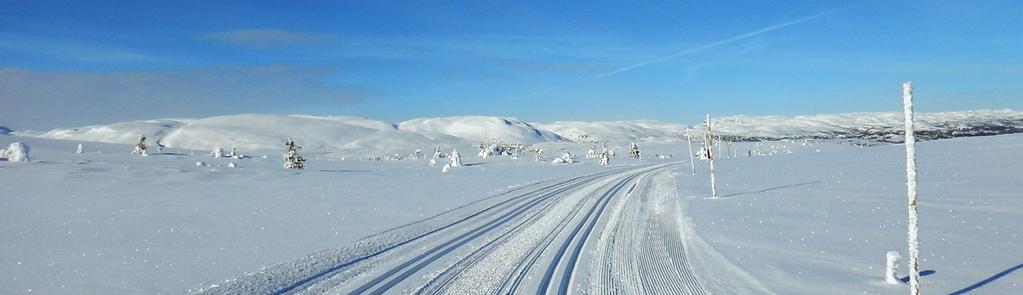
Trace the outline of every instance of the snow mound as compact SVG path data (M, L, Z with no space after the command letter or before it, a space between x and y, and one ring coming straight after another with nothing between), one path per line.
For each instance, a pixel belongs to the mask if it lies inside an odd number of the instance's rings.
M557 121L553 123L541 124L534 124L539 128L553 132L566 139L576 142L622 142L645 141L672 141L684 138L686 125L647 120L629 121L591 122L571 121Z
M13 131L10 129L6 127L2 126L0 126L0 135L10 135Z
M444 134L475 142L488 142L495 140L502 142L516 142L531 143L551 141L563 141L560 136L552 132L539 129L528 123L519 120L515 118L505 117L475 116L458 116L454 117L432 118L421 118L402 122L396 127L400 130L426 134Z
M322 117L299 115L282 116L278 115L243 114L199 119L172 119L126 122L69 129L56 129L41 135L46 138L130 144L134 142L139 134L145 134L150 138L156 139L170 148L179 148L211 150L217 147L229 146L247 150L282 150L286 138L293 137L305 148L316 151L397 152L413 147L424 147L440 144L446 145L460 142L456 137L432 135L428 136L398 130L393 124L358 117Z

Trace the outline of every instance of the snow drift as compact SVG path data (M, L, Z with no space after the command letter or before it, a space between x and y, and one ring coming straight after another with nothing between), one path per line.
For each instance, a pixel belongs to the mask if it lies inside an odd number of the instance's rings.
M0 135L10 135L12 131L12 130L6 127L2 126L0 126Z

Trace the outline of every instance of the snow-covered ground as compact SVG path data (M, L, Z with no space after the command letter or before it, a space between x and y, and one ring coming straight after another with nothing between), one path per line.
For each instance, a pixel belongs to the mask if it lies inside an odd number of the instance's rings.
M897 250L906 255L906 188L904 146L888 145L865 148L811 145L786 156L725 159L715 161L720 199L706 200L710 186L704 174L678 173L679 193L684 200L683 220L694 229L688 237L697 261L720 261L701 265L702 279L712 289L729 290L737 275L752 277L767 289L783 294L810 294L825 291L831 294L902 294L907 286L884 285L883 277L886 251ZM926 272L922 279L924 293L941 294L969 291L973 294L1019 294L1023 287L1023 207L1023 176L1019 172L1023 164L1023 134L930 141L917 143L919 192L921 266ZM908 269L903 259L899 275L905 277Z
M421 160L386 161L342 160L317 152L307 153L307 170L282 170L276 132L265 136L273 145L243 151L248 159L209 159L208 150L168 149L164 155L130 156L131 145L0 135L2 147L18 140L31 146L31 163L0 162L0 294L151 294L195 291L244 290L274 293L282 289L453 292L492 287L521 292L572 290L593 292L683 290L688 293L864 293L901 294L905 287L884 285L885 252L905 249L905 181L902 145L863 147L816 141L745 143L732 146L736 158L725 157L727 146L716 162L720 199L708 200L706 163L697 161L697 175L691 175L685 143L640 142L644 160L625 159L625 141L608 144L618 152L610 168L583 157L592 144L555 141L544 142L546 162L534 162L528 154L517 160L504 157L481 159L474 156L476 139L452 140L468 165L445 173ZM1023 134L927 141L919 144L921 236L923 287L928 294L967 291L989 294L1016 294L1023 283L1020 223L1023 219L1023 174ZM437 139L422 139L424 131L408 132L392 125L369 122L358 126L383 138L406 132L414 146L399 144L403 150L420 147L429 157L431 144L461 136L430 126ZM565 148L583 162L569 165L549 164ZM431 233L433 229L464 219L464 223ZM473 214L491 206L501 214ZM511 120L498 125L528 128ZM492 274L520 273L509 280ZM132 129L120 142L135 141ZM84 154L74 154L78 143L84 144ZM208 143L229 149L231 142ZM324 137L322 146L339 146ZM285 117L300 121L324 118ZM669 161L653 155L674 155ZM356 256L382 250L377 256ZM899 276L906 276L904 261Z

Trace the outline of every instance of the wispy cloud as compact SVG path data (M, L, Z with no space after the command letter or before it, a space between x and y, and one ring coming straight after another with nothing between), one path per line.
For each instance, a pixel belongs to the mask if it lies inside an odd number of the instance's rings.
M372 90L353 87L332 86L326 83L330 75L336 72L334 68L294 66L265 66L255 67L227 65L183 70L102 72L64 71L41 71L17 68L0 68L0 115L7 124L17 123L30 128L46 128L127 120L156 118L160 117L203 116L251 112L272 113L289 112L297 105L337 109L350 105L371 94Z
M663 62L687 55L698 53L706 50L725 45L756 36L787 27L825 16L840 12L854 7L855 5L835 9L808 16L791 21L769 26L742 34L719 40L656 58L632 64L593 76L589 79L597 79L610 76L642 67Z
M326 35L276 29L240 29L208 33L199 35L199 39L237 46L253 48L262 48L285 47L299 46L312 44L324 41L329 37Z
M149 62L158 62L164 59L128 49L105 45L84 44L75 42L64 42L37 38L28 36L7 34L0 34L0 51L8 51L26 55L37 56L58 60L89 63L126 63Z

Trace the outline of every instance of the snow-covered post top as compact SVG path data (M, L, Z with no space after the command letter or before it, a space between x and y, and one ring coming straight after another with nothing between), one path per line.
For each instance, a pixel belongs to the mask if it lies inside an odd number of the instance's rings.
M903 83L903 88L905 131L906 163L908 203L908 240L910 289L910 294L916 295L920 295L920 276L918 230L917 199L916 187L917 189L915 153L915 142L912 94L912 83L907 81Z
M899 262L902 258L901 254L897 251L890 251L886 253L886 270L885 277L886 283L891 284L900 284L903 282L898 278L897 271Z

